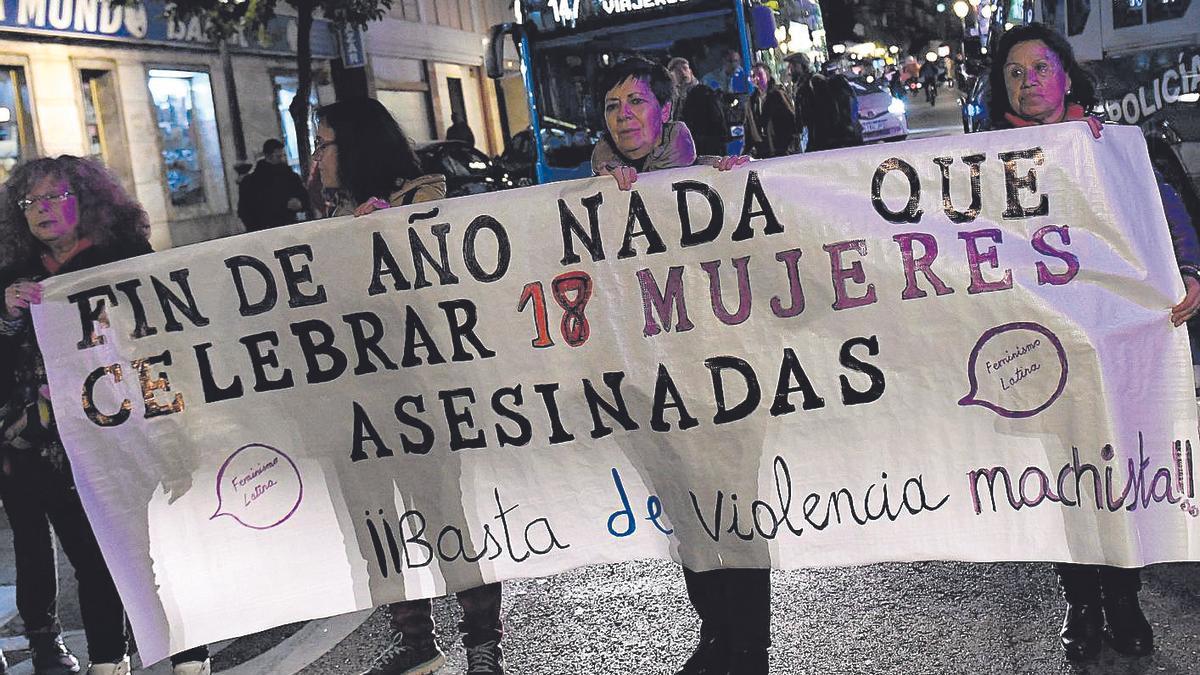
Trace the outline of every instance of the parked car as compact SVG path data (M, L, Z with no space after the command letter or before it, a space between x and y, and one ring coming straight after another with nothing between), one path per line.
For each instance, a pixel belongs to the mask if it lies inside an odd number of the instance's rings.
M548 166L555 171L551 180L591 176L590 156L599 135L574 126L558 125L544 118L541 131L542 143ZM504 152L497 159L497 163L513 184L519 186L532 185L537 183L535 167L535 148L532 142L532 129L527 127L513 136Z
M416 152L425 172L443 174L447 182L447 197L454 197L495 191L516 186L513 182L508 180L503 170L491 158L462 141L452 140L443 140L426 143L416 147Z
M879 141L903 141L908 135L908 130L905 101L893 96L889 90L884 86L882 81L869 82L859 79L850 79L850 85L855 95L858 112L858 117L864 144Z

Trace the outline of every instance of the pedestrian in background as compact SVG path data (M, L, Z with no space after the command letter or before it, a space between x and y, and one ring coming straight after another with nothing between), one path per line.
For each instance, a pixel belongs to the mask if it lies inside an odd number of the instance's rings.
M242 178L239 187L238 214L248 232L288 225L297 222L297 214L305 215L309 208L309 197L302 180L288 165L283 143L277 139L268 139L262 146L263 157L257 163L253 171Z
M592 166L595 175L612 175L621 190L630 190L640 174L649 171L691 165L699 158L684 123L670 121L672 82L666 69L643 58L633 57L619 62L602 75L596 94L603 102L606 132L593 151ZM767 675L769 666L770 628L770 569L717 569L697 573L684 567L684 576L689 598L701 620L699 645L676 675ZM700 160L726 171L750 160L744 156L704 157Z
M1100 121L1086 112L1098 102L1093 84L1084 70L1080 67L1067 40L1051 28L1035 23L1011 29L999 40L990 74L991 97L989 104L992 128L1013 128L1087 119L1096 138L1101 138ZM1153 650L1153 631L1138 602L1141 568L1127 569L1104 565L1054 563L1067 605L1060 638L1068 659L1089 659L1099 654L1103 636L1118 652L1133 656L1149 655ZM1170 310L1170 319L1176 327L1196 315L1200 302L1200 245L1185 208L1177 193L1158 175L1156 179L1186 291L1184 299ZM1157 209L1159 204L1147 204L1147 209ZM1121 167L1104 167L1110 171Z
M691 133L697 152L701 155L725 155L728 138L728 132L721 95L696 78L687 59L680 57L670 59L667 67L674 83L674 95L672 103L672 121L682 121Z
M798 124L807 139L805 152L825 150L862 145L862 136L857 117L857 104L849 82L830 65L826 65L826 74L814 73L808 57L800 52L787 57L789 72L796 85L794 108L797 114Z
M464 116L459 113L451 113L452 124L447 129L445 136L447 140L455 140L460 141L471 147L475 147L475 136Z
M796 114L792 103L787 95L776 84L765 63L758 62L751 68L751 79L754 89L748 100L745 130L749 155L755 158L767 158L788 155L796 133Z
M18 583L18 607L33 649L35 669L40 673L74 673L79 665L62 643L56 608L57 580L53 545L46 528L51 524L75 571L90 660L88 675L125 675L130 671L129 645L124 608L82 506L53 416L44 365L35 338L28 308L41 300L40 280L151 252L143 233L148 218L142 208L104 167L89 160L66 155L33 160L17 167L6 181L0 203L0 239L7 243L0 251L0 287L4 287L4 307L0 317L0 334L8 337L15 349L14 391L10 401L18 413L6 419L5 437L10 439L0 474L0 487L13 531ZM171 657L176 675L207 675L210 671L207 647L199 647Z
M727 48L722 51L722 60L720 66L704 75L701 80L705 85L718 92L727 93L746 93L744 81L745 75L742 64L742 54L737 48Z
M327 216L366 215L380 209L444 199L447 185L442 174L423 174L418 159L402 129L383 105L374 99L361 98L336 102L318 109L317 145L313 155L314 171L326 191ZM388 604L392 633L388 646L378 655L365 675L395 675L436 672L447 660L436 639L430 598ZM456 593L464 615L460 625L470 673L502 675L504 662L500 641L504 632L500 616L501 586L497 581ZM450 468L429 464L429 469L442 477L458 475Z

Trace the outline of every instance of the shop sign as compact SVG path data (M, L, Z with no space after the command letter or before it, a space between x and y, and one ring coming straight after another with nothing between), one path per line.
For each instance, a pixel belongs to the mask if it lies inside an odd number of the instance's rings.
M186 22L170 19L165 16L165 3L160 0L150 0L135 6L116 6L108 0L0 0L0 30L70 37L93 38L133 43L179 45L210 49L215 47L205 34L204 22L196 17ZM277 16L271 19L262 31L241 31L232 36L229 42L232 51L295 54L298 32L296 18ZM313 57L331 58L337 55L329 21L317 19L311 32Z
M344 25L338 32L341 59L344 68L360 68L366 65L365 39L361 28L351 25Z

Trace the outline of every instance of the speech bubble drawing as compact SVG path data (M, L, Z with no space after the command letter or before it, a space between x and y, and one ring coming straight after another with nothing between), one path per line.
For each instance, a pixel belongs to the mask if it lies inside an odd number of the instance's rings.
M216 486L218 505L210 520L223 516L229 516L247 528L263 530L277 526L292 516L299 507L303 496L303 483L297 465L281 450L259 443L250 443L239 448L226 459L217 475Z
M979 405L1007 418L1025 418L1038 414L1054 403L1065 389L1068 372L1068 361L1061 341L1046 327L1034 322L1014 322L990 328L977 340L968 360L969 393L957 402L961 406Z

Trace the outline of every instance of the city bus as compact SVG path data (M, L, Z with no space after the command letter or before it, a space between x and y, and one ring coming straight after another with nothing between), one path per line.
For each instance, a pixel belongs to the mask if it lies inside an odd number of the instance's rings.
M705 82L710 77L723 80L730 153L739 153L742 148L744 105L751 86L748 77L754 50L775 46L776 25L768 7L751 5L748 0L518 0L515 4L517 22L493 26L487 64L488 76L497 79L504 76L503 49L508 36L515 44L531 126L516 139L519 146L531 150L537 183L590 176L590 152L604 127L603 104L592 91L603 69L630 55L640 55L665 64L669 57L687 57L697 78ZM818 3L807 0L799 4L807 9L803 22L789 22L789 41L807 50L825 50Z
M996 15L1001 22L1020 23L1032 20L1051 26L1067 37L1080 63L1096 78L1104 115L1110 121L1140 126L1146 135L1151 157L1159 171L1183 194L1195 223L1200 224L1200 130L1200 0L1005 0ZM992 31L994 40L1004 30L1001 24ZM981 95L973 103L978 111Z

